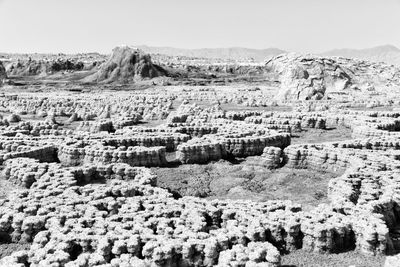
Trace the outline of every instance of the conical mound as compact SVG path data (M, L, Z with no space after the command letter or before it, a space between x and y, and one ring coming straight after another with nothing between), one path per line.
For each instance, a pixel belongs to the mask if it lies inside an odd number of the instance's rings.
M102 65L98 71L84 80L88 82L103 82L107 83L114 82L128 83L147 78L153 78L166 75L166 71L162 68L152 63L150 55L146 54L141 50L127 46L120 46L113 49L113 52L110 58L104 63Z

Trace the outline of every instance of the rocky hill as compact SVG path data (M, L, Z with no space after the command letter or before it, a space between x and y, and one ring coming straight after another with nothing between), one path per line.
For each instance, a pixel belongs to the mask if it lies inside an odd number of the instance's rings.
M112 55L110 57L106 62L101 65L98 71L84 79L85 82L106 82L104 83L115 82L127 83L147 78L153 78L161 76L166 76L166 71L162 68L152 63L150 55L144 53L142 50L127 46L120 46L113 49Z

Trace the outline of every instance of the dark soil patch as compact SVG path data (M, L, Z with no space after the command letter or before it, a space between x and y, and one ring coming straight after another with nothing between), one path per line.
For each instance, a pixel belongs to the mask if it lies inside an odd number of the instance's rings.
M227 161L222 160L217 162L201 165L192 164L180 165L174 168L151 168L157 175L157 186L168 189L177 196L192 196L203 197L213 199L247 199L257 201L263 201L276 199L285 200L292 200L296 203L302 204L304 209L310 209L318 204L327 202L327 188L329 180L341 175L342 173L320 172L304 169L291 169L286 167L273 170L269 170L263 167L250 165L245 161L239 164L233 164Z
M254 107L248 106L231 103L227 104L221 104L221 108L227 111L248 111L246 110L257 111L276 112L290 112L294 109L290 106L270 106L262 107L264 106Z
M351 135L352 131L351 129L343 126L338 127L325 130L319 129L306 129L299 133L293 133L291 140L291 144L303 144L310 143L308 144L317 143L337 141L343 141L352 139Z
M159 187L166 188L182 196L188 196L207 197L213 195L222 195L227 193L226 190L229 190L230 186L235 185L235 178L232 178L227 184L220 186L217 182L222 181L225 174L234 170L240 170L240 166L235 166L225 161L219 161L221 162L211 163L204 165L190 164L184 165L180 165L174 168L152 168L152 171L157 174L157 186Z

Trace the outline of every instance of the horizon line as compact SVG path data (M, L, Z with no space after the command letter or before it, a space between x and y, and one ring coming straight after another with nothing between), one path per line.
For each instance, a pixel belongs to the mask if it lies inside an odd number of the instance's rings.
M294 51L283 49L277 47L255 48L248 47L242 46L220 47L216 47L186 48L170 46L155 45L157 46L151 45L141 44L139 45L127 45L129 46L136 47L141 48L139 47L160 48L167 48L181 50L197 50L208 49L212 50L223 49L246 49L260 51L271 49L281 50L284 53L290 53L309 54L313 54L317 55L322 54L333 51L340 50L357 50L359 51L371 49L385 47L391 47L395 48L400 51L400 49L398 46L391 44L386 44L378 45L370 47L358 48L345 47L341 48L334 48L320 52L304 52ZM116 45L107 52L105 53L97 51L91 51L69 52L65 52L61 51L55 52L56 51L38 52L12 52L0 51L0 54L49 54L53 55L58 54L70 55L83 54L94 54L107 55L111 54L113 49L117 47L124 46L122 45Z

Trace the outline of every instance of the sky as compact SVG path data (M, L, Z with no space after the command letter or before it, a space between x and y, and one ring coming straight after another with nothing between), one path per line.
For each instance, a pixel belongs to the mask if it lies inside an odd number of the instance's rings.
M230 47L266 48L275 47L289 51L317 53L337 48L355 48L360 49L389 44L400 47L400 0L178 0L0 0L0 52L30 53L34 52L53 53L67 53L90 52L110 53L113 47L124 44L133 45L168 46L182 48L207 48Z

